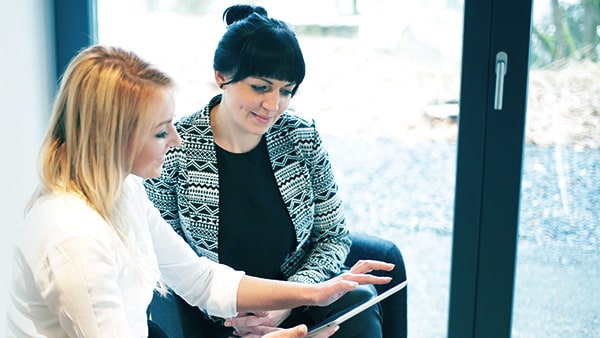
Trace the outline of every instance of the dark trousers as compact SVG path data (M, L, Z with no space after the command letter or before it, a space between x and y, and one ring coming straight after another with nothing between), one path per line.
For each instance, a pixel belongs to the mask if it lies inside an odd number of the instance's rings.
M377 293L382 293L394 285L406 279L406 270L402 255L399 249L392 241L376 236L361 233L351 234L352 246L345 266L351 266L361 259L372 259L393 263L397 266L392 272L374 271L374 275L385 275L394 278L390 284L376 285ZM174 295L170 294L167 298L155 295L149 308L150 317L160 325L172 338L194 337L194 331L187 328L191 321L184 317L190 307L187 303L176 301ZM383 317L383 338L407 338L407 287L395 294L384 300L380 304ZM191 316L192 324L198 319L197 313Z
M165 331L160 328L157 324L150 320L148 320L148 338L168 338L168 336Z
M280 326L286 328L301 324L305 324L310 327L322 322L329 317L352 307L376 295L376 289L370 285L363 285L345 295L337 301L327 307L302 307L294 309L291 314ZM233 329L222 326L220 322L216 322L209 318L196 307L192 307L180 298L176 297L182 320L185 322L183 336L191 338L225 338L233 336ZM340 329L336 332L335 337L340 338L362 338L366 337L373 338L382 338L382 317L379 305L375 305L340 325Z

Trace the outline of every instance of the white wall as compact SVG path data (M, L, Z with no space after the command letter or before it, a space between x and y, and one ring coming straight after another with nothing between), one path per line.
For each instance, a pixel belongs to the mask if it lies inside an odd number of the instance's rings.
M11 273L12 244L15 230L20 224L24 207L36 183L36 175L35 162L38 148L49 112L54 91L54 73L51 14L51 1L29 0L0 1L0 136L2 159L0 163L0 208L2 223L0 235L0 280L0 336L4 336L6 321L5 317L9 280Z

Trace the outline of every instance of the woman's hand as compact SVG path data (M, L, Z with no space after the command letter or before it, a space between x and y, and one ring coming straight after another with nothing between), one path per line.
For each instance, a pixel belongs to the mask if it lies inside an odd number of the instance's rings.
M240 314L236 317L226 320L225 326L232 327L235 329L234 334L245 337L250 334L254 334L258 336L277 330L281 329L277 327L291 314L291 309L286 310L268 311L253 313Z
M362 284L385 284L391 282L391 277L379 277L368 273L377 270L389 271L394 268L394 264L371 260L360 260L349 271L329 280L316 284L280 281L258 278L247 275L243 276L238 287L237 308L238 313L264 311L276 309L288 309L304 305L315 306L327 306L358 286Z
M316 289L313 299L313 305L322 306L327 306L343 296L344 294L362 284L385 284L391 282L391 277L380 277L368 274L375 270L391 271L394 267L394 264L379 261L369 260L360 260L351 268L349 272L344 273L334 278L315 285Z
M306 325L299 325L289 329L281 329L277 331L271 332L261 337L263 338L298 338L305 337L307 333L307 329ZM314 338L324 338L329 337L337 331L339 327L335 326L319 334ZM260 336L244 336L244 338L260 338Z

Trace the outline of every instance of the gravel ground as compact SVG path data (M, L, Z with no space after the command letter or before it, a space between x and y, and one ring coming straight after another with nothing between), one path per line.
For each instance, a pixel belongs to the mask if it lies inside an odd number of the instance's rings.
M600 278L600 208L600 187L597 183L600 179L600 150L575 151L572 147L551 147L528 145L525 149L525 156L521 206L519 248L515 302L513 337L593 337L600 328L600 293L597 288ZM407 145L397 140L376 139L369 142L325 136L345 204L348 223L352 230L369 232L396 241L404 254L411 286L409 294L409 337L443 337L446 333L449 288L456 144L449 142L427 142ZM559 163L556 167L548 164Z

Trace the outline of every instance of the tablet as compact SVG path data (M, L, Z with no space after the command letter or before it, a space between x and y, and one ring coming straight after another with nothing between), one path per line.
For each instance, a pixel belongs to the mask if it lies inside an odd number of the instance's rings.
M309 329L308 333L306 337L313 337L326 330L333 326L338 325L351 318L368 308L397 292L405 288L407 284L406 280L380 294L354 307L347 311L343 311L333 316Z

